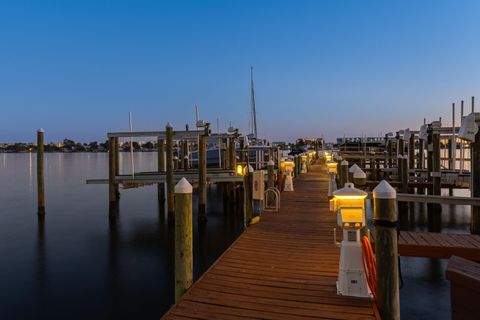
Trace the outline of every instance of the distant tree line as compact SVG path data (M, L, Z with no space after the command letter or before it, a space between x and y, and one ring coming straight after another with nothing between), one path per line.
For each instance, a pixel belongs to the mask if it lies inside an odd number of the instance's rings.
M107 152L109 149L109 145L108 140L102 143L95 141L87 143L76 142L69 139L64 139L63 142L55 143L51 142L44 145L45 152ZM33 143L25 143L18 142L14 143L0 143L0 152L36 152L37 148L37 145ZM150 141L146 142L141 142L133 141L132 146L134 151L153 151L157 149L157 144ZM120 151L130 151L130 141L120 143Z

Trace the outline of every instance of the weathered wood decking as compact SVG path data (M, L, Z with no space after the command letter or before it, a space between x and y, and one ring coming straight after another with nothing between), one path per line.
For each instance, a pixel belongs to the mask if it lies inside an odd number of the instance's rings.
M277 213L264 213L260 223L248 228L237 240L162 319L352 319L379 319L374 303L368 299L363 299L339 296L335 293L339 258L339 250L333 243L333 229L336 225L336 215L329 212L327 194L328 183L326 171L317 165L313 165L309 173L302 175L295 180L295 193L282 193L281 210Z
M400 256L410 256L447 259L454 255L473 260L480 261L480 235L462 234L431 233L429 232L413 232L401 231L400 233L398 246Z

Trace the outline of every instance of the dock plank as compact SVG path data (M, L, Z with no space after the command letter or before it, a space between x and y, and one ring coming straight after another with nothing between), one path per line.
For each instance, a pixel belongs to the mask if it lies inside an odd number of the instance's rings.
M328 186L328 177L324 167L314 164L308 173L302 175L295 180L295 192L282 193L281 210L276 213L264 213L259 224L249 227L171 309L162 319L379 319L375 304L369 299L340 296L336 294L336 282L338 274L339 249L333 242L333 230L336 226L336 216L329 211L327 192Z
M479 245L480 237L479 235L464 234L447 234L427 232L419 232L401 231L398 246L400 256L408 256L432 258L447 259L454 255L473 260L480 261L480 249Z

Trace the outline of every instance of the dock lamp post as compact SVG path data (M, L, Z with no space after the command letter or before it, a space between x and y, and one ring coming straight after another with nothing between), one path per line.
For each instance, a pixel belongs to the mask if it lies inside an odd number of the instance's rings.
M339 274L337 284L337 292L339 295L360 297L370 297L371 293L366 278L362 263L362 246L360 236L360 230L366 225L365 210L365 200L367 193L354 187L353 183L346 183L345 187L333 192L333 198L330 203L330 207L332 211L336 212L338 225L343 229L343 239L340 245L340 255Z
M293 179L292 174L295 167L295 165L294 161L284 161L284 165L285 183L284 189L283 191L291 192L294 191L293 184Z

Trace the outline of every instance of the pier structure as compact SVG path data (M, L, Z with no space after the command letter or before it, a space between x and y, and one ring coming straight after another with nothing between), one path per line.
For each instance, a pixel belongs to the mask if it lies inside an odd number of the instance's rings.
M337 214L330 212L328 193L329 177L324 164L309 165L307 173L299 174L295 180L295 192L282 192L281 209L277 212L267 212L262 214L260 223L250 226L225 252L192 286L161 319L240 319L251 318L276 319L380 319L375 302L369 298L361 298L338 295L336 291L339 263L339 249L334 240L333 230L337 225Z
M166 205L169 219L174 220L174 185L184 178L198 190L198 206L199 220L207 221L207 201L206 192L209 184L218 184L223 188L226 201L238 202L240 198L239 192L248 193L246 199L251 202L258 200L249 195L253 190L251 185L255 183L250 177L250 170L264 172L261 176L265 182L270 181L270 188L281 189L281 151L279 147L247 140L236 128L230 127L227 133L211 133L208 123L202 121L202 127L198 130L176 130L168 123L163 131L139 131L111 132L107 133L109 145L108 179L88 179L86 184L109 184L109 202L110 214L114 216L118 213L120 190L156 184L158 189L158 200L160 205ZM156 138L158 155L157 170L149 172L135 171L132 158L132 171L128 173L121 170L119 159L119 139L136 139L140 138ZM314 160L315 151L304 155L304 166ZM248 221L254 216L247 211ZM246 208L254 207L247 204Z

